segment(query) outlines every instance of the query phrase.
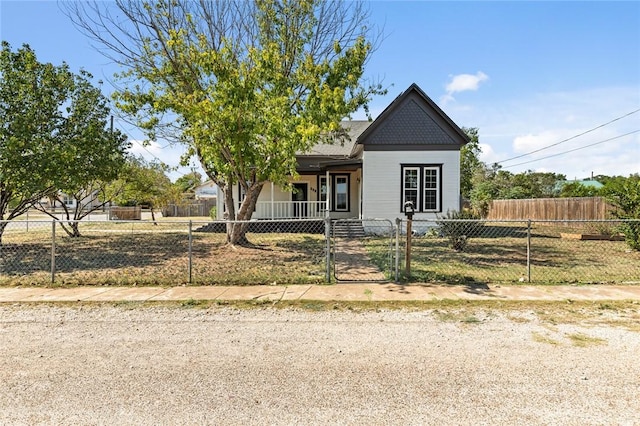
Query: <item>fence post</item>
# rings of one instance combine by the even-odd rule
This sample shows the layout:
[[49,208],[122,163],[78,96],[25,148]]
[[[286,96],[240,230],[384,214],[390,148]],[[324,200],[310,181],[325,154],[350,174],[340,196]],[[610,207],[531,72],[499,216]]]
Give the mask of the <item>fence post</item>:
[[406,237],[406,260],[405,258],[406,266],[405,264],[406,270],[406,276],[408,280],[411,275],[411,260],[412,238],[412,219],[410,216],[407,220]]
[[55,281],[55,271],[56,267],[55,262],[55,254],[56,248],[55,244],[56,236],[55,238],[56,230],[56,220],[52,220],[52,238],[51,259],[51,283],[53,284]]
[[325,247],[326,255],[326,272],[325,279],[327,283],[331,283],[331,221],[329,217],[324,218],[325,226],[325,231],[326,249]]
[[400,233],[402,221],[400,218],[396,218],[395,247],[395,282],[398,283],[399,281],[399,259],[400,249],[399,247]]
[[530,259],[531,253],[531,219],[529,219],[527,223],[527,282],[530,283],[531,281],[531,263]]
[[188,236],[188,283],[191,284],[192,282],[192,222],[190,219],[189,223]]

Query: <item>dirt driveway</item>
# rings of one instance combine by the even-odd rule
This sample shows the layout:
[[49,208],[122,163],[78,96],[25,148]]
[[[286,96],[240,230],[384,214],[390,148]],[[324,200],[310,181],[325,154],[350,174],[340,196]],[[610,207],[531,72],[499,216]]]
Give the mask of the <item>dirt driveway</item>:
[[448,310],[359,312],[323,310],[208,308],[117,306],[36,306],[0,304],[0,424],[19,425],[96,425],[315,424],[384,425],[441,424],[640,424],[640,329],[627,321],[624,326],[611,326],[622,312],[594,309],[593,316],[576,323],[564,323],[561,318],[543,319],[537,310],[460,312]]

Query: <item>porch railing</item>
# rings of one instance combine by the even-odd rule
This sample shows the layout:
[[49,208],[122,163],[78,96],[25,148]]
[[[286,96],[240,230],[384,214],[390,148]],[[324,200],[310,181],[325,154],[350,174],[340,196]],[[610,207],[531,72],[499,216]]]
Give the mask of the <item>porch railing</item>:
[[252,217],[263,219],[285,219],[298,218],[302,219],[311,218],[323,218],[326,213],[326,202],[318,201],[277,201],[271,202],[256,202],[256,210]]

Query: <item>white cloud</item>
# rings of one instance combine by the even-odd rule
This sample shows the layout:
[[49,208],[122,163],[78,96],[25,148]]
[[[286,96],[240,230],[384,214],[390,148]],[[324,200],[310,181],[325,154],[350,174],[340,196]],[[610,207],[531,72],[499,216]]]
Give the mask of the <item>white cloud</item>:
[[471,74],[459,74],[451,77],[450,81],[445,88],[447,93],[440,97],[440,102],[443,106],[456,100],[452,94],[467,91],[477,91],[481,83],[489,79],[489,76],[479,70],[475,75]]
[[483,162],[490,165],[503,158],[503,155],[496,153],[491,145],[483,143],[479,143],[479,145],[481,152],[478,158]]
[[461,74],[453,76],[450,81],[446,86],[447,95],[450,96],[454,93],[466,91],[474,91],[478,90],[480,84],[490,78],[484,73],[479,70],[475,75],[469,74]]
[[162,146],[156,141],[145,142],[141,140],[130,140],[131,144],[130,152],[136,155],[140,155],[149,160],[153,160],[154,156],[158,156],[162,155]]
[[[475,99],[470,110],[446,107],[445,111],[460,126],[479,128],[480,144],[491,146],[491,151],[485,150],[482,160],[489,164],[522,155],[553,144],[557,145],[533,154],[501,164],[506,170],[516,173],[528,170],[553,172],[563,174],[569,178],[590,176],[592,172],[596,175],[627,175],[640,172],[640,133],[609,140],[640,129],[640,112],[615,120],[639,108],[640,98],[636,87],[602,87],[582,90],[536,94],[525,96],[516,92],[508,98]],[[614,122],[568,141],[563,141],[609,122]]]

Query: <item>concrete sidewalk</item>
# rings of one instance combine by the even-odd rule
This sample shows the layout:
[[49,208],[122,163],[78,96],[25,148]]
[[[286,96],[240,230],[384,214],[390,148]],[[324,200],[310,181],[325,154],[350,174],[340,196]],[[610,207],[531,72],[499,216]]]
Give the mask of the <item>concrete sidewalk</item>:
[[165,288],[161,287],[88,287],[62,288],[0,287],[0,303],[23,302],[63,302],[172,301],[202,300],[237,301],[247,300],[290,301],[303,300],[326,301],[425,301],[450,300],[558,301],[571,300],[581,301],[628,300],[640,300],[640,286],[624,285],[588,285],[578,286],[570,285],[548,286],[513,285],[476,286],[415,284],[409,285],[365,283],[343,283],[334,285],[214,286],[185,286]]

